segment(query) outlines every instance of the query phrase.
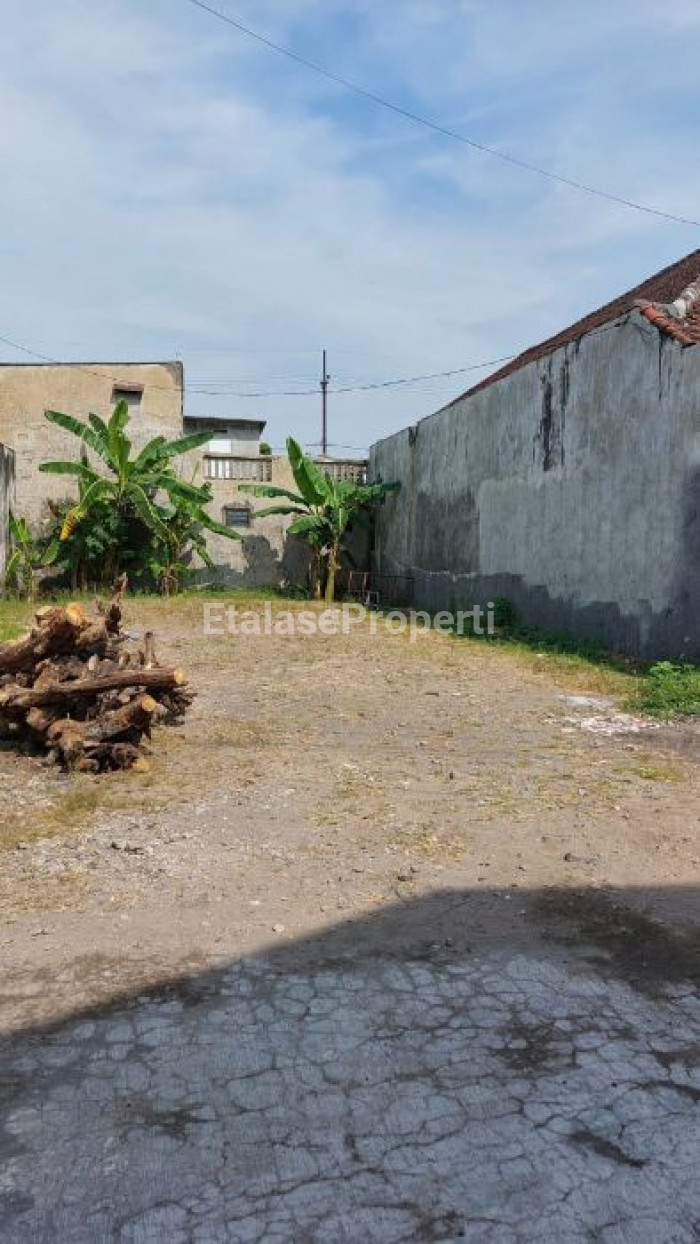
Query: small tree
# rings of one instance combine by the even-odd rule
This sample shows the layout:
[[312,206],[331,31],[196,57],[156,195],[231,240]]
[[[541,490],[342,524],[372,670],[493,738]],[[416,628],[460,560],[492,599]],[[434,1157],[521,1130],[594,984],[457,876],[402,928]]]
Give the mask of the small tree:
[[369,509],[373,503],[398,488],[399,484],[360,484],[350,479],[336,481],[323,471],[312,459],[305,455],[296,441],[289,436],[286,443],[289,462],[298,492],[270,485],[240,485],[240,490],[250,492],[257,496],[280,499],[279,504],[256,511],[256,518],[271,515],[295,515],[288,529],[291,534],[301,535],[312,547],[312,585],[315,598],[321,598],[321,567],[326,566],[325,600],[331,604],[335,598],[335,583],[343,541],[349,527],[358,514]]
[[[111,586],[110,569],[113,559],[113,551],[116,547],[122,551],[121,561],[129,560],[128,571],[131,578],[138,564],[138,548],[150,539],[150,534],[135,516],[121,516],[116,509],[105,500],[94,500],[90,505],[89,520],[73,525],[69,535],[61,540],[70,513],[75,507],[75,498],[65,498],[59,501],[49,500],[47,504],[51,521],[50,530],[58,545],[57,554],[53,564],[57,572],[68,578],[72,591],[84,591]],[[80,504],[87,487],[79,477],[78,484]]]
[[[183,577],[189,568],[192,557],[195,553],[208,568],[213,569],[214,564],[207,547],[207,533],[217,534],[233,540],[242,538],[240,533],[215,521],[197,505],[181,497],[175,503],[160,511],[167,533],[166,537],[155,541],[150,555],[148,567],[164,595],[168,596],[181,591]],[[208,500],[212,500],[211,487],[205,484]]]
[[47,541],[33,535],[26,520],[10,513],[9,524],[11,551],[5,572],[5,585],[7,590],[18,596],[33,601],[35,593],[35,579],[37,571],[54,563],[58,550],[58,540]]
[[[183,525],[191,531],[196,522],[199,531],[208,530],[235,539],[240,535],[215,522],[202,508],[212,501],[211,487],[184,481],[173,468],[175,459],[206,444],[211,438],[210,432],[203,432],[172,440],[160,435],[153,439],[137,454],[132,454],[132,445],[127,435],[129,412],[126,401],[116,405],[108,423],[92,412],[86,423],[62,412],[47,411],[46,419],[71,433],[82,442],[78,461],[52,461],[41,464],[40,470],[57,475],[74,475],[78,480],[79,499],[65,511],[60,532],[60,543],[67,543],[80,527],[95,529],[104,516],[105,508],[112,513],[122,537],[130,532],[129,544],[118,538],[111,543],[104,560],[104,576],[112,580],[128,561],[158,549],[173,551],[173,536],[169,527],[175,522],[179,542]],[[95,466],[88,459],[86,450],[91,450],[99,461]],[[178,543],[171,565],[181,557],[182,549]]]

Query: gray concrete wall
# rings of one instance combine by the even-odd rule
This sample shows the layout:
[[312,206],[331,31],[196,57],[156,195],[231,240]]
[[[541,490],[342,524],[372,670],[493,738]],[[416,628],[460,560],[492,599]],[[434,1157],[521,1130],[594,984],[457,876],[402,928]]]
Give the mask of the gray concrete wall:
[[509,598],[529,623],[600,640],[615,649],[646,656],[700,656],[700,347],[685,348],[663,335],[635,312],[455,403],[371,448],[370,478],[401,482],[401,491],[378,508],[375,562],[379,572],[413,575],[415,603],[433,610],[460,607],[500,596]]
[[14,487],[15,465],[14,452],[0,443],[0,595],[3,589],[5,569],[9,553],[9,512],[14,504]]

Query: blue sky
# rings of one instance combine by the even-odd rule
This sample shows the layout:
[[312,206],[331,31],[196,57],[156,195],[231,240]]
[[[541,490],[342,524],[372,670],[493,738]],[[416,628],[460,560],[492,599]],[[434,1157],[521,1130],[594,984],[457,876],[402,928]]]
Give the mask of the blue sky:
[[[257,397],[236,394],[315,388],[325,344],[334,383],[351,385],[462,367],[515,352],[542,338],[700,244],[700,229],[663,222],[568,190],[409,124],[280,58],[181,0],[36,0],[7,9],[1,51],[0,333],[54,358],[184,358],[189,412],[265,416],[275,445],[291,430],[309,445],[320,438],[317,396]],[[412,110],[543,167],[669,211],[700,219],[700,167],[697,160],[699,3],[669,5],[663,0],[590,0],[585,6],[547,0],[216,0],[213,6]],[[359,448],[437,408],[467,385],[458,376],[395,390],[330,395],[330,441]],[[24,357],[1,346],[2,360]]]

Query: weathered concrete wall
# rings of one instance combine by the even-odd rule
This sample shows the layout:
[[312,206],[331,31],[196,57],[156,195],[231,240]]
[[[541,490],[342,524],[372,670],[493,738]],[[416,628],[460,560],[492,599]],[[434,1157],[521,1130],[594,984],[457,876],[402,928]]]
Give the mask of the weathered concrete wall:
[[196,433],[208,428],[212,431],[212,438],[207,447],[208,453],[217,454],[243,456],[258,454],[263,424],[259,421],[247,421],[233,418],[227,421],[224,417],[209,420],[203,416],[184,416],[184,430],[186,434]]
[[[200,575],[203,580],[214,579],[221,585],[249,588],[274,587],[304,581],[308,559],[306,547],[301,541],[286,536],[291,518],[281,516],[255,517],[257,511],[275,504],[274,500],[256,497],[250,493],[240,491],[240,480],[208,480],[212,488],[214,502],[207,508],[217,522],[223,523],[226,506],[247,507],[251,513],[249,527],[234,528],[242,538],[231,541],[222,536],[209,535],[207,541],[209,552],[216,567],[215,572],[203,569]],[[273,457],[270,483],[281,488],[296,489],[287,459],[283,457]]]
[[11,449],[0,443],[0,594],[2,594],[4,579],[5,569],[9,553],[9,510],[14,507],[14,491],[15,457]]
[[402,483],[401,491],[379,507],[375,556],[380,572],[414,575],[416,603],[431,609],[462,607],[498,596],[509,597],[530,623],[600,640],[616,649],[648,656],[700,655],[700,348],[682,348],[634,313],[529,365],[372,447],[369,476]]
[[140,406],[132,411],[131,436],[137,446],[156,435],[176,436],[181,434],[183,377],[181,363],[112,364],[0,365],[0,440],[17,451],[16,503],[18,512],[33,523],[45,517],[47,498],[60,499],[75,493],[69,478],[41,474],[37,466],[46,459],[75,458],[78,442],[71,435],[48,423],[44,416],[45,409],[57,409],[84,419],[91,410],[104,418],[113,411],[113,388],[143,388]]
[[[250,588],[307,586],[310,558],[309,547],[302,538],[289,535],[287,530],[294,516],[271,516],[260,518],[256,516],[259,511],[277,503],[272,499],[256,497],[250,493],[240,491],[240,480],[209,479],[213,494],[213,502],[207,509],[218,522],[224,522],[226,506],[247,507],[250,513],[250,526],[235,529],[243,537],[239,540],[229,540],[219,535],[209,535],[207,541],[209,552],[215,564],[215,571],[203,567],[198,573],[198,579],[232,587]],[[358,524],[354,532],[349,532],[345,543],[352,555],[352,565],[366,566],[369,554],[368,543],[368,527]],[[287,457],[274,455],[269,460],[271,467],[271,478],[266,482],[277,487],[297,491]],[[337,462],[328,462],[337,470],[342,466]]]

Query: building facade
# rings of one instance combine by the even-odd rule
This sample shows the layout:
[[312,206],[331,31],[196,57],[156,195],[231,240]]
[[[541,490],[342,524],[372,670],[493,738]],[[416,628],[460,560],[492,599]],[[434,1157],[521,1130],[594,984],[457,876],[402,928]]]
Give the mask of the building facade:
[[18,512],[34,524],[45,517],[47,499],[59,500],[71,494],[70,484],[65,478],[43,474],[38,469],[41,462],[52,459],[75,458],[76,438],[45,420],[45,410],[54,409],[84,419],[91,411],[107,417],[118,400],[127,400],[132,416],[132,431],[135,444],[139,446],[155,435],[174,437],[181,434],[183,421],[183,369],[179,362],[148,363],[0,364],[0,441],[14,449],[16,458],[16,503]]
[[646,657],[700,657],[700,314],[699,251],[518,359],[435,414],[372,447],[369,477],[400,482],[401,488],[378,509],[374,560],[380,573],[410,577],[416,604],[433,610],[463,608],[505,596],[528,623],[601,641],[608,647]]
[[[230,540],[215,534],[208,536],[208,550],[215,564],[215,572],[202,568],[198,576],[204,581],[211,580],[229,587],[280,587],[303,583],[306,579],[309,557],[306,543],[287,534],[291,516],[270,515],[258,518],[260,511],[275,504],[275,499],[254,496],[247,488],[260,483],[296,492],[296,487],[286,455],[261,454],[259,438],[265,427],[264,421],[223,419],[214,422],[212,440],[192,458],[202,479],[210,485],[214,497],[209,510],[217,521],[230,528],[237,538]],[[317,459],[319,465],[336,479],[349,478],[366,479],[367,463],[355,460]],[[188,432],[200,430],[211,422],[207,419],[185,417],[185,427]]]
[[[307,561],[306,546],[286,535],[291,518],[280,516],[257,517],[257,513],[272,502],[240,491],[240,484],[268,483],[283,488],[295,488],[286,457],[260,453],[265,420],[224,416],[191,416],[183,411],[184,376],[180,362],[135,363],[0,364],[0,441],[14,451],[16,511],[36,527],[48,516],[48,503],[76,495],[72,478],[40,473],[39,465],[46,460],[75,459],[78,445],[73,436],[45,420],[45,410],[54,409],[85,419],[91,411],[107,419],[117,401],[126,400],[131,416],[129,435],[137,448],[156,435],[174,438],[206,429],[212,437],[204,447],[180,459],[183,477],[210,484],[213,493],[212,516],[235,533],[235,540],[212,534],[207,541],[216,570],[198,569],[199,578],[231,586],[274,587],[304,579]],[[321,465],[336,477],[364,477],[367,463],[327,459]]]

